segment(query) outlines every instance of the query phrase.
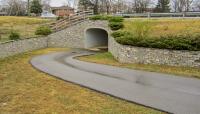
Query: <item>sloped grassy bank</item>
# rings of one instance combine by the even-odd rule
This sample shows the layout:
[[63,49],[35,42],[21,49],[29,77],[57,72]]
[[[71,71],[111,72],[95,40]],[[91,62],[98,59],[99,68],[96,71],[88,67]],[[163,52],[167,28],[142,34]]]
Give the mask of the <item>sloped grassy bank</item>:
[[200,49],[200,20],[198,19],[145,19],[129,19],[125,20],[121,17],[115,17],[102,15],[98,15],[90,18],[92,20],[108,20],[109,22],[109,26],[113,31],[112,35],[118,43],[125,45],[135,46],[140,47],[154,48],[163,49],[178,50],[182,50],[199,51]]
[[21,39],[29,38],[33,37],[37,37],[41,35],[36,35],[35,32],[37,28],[43,25],[45,25],[52,22],[53,20],[37,18],[27,17],[10,16],[1,16],[0,19],[0,42],[4,42],[12,39],[8,38],[11,36],[9,35],[14,35],[14,37],[19,37],[19,35]]
[[[139,20],[139,19],[132,20],[130,19],[131,20],[126,20],[124,23],[124,27],[119,30],[112,33],[112,35],[118,43],[125,45],[128,45],[140,47],[154,48],[163,49],[178,50],[182,50],[199,51],[200,49],[200,29],[198,30],[200,26],[200,20],[182,19],[167,19],[169,20],[164,19],[149,20],[148,19],[144,20],[144,19]],[[165,24],[165,26],[158,25],[161,24]],[[172,28],[172,24],[177,25],[173,27]],[[159,32],[162,31],[162,33]]]

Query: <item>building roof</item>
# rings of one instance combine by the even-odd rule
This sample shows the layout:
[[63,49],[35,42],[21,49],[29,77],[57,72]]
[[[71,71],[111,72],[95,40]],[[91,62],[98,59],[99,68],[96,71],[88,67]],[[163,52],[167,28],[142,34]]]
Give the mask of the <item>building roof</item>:
[[52,10],[56,10],[65,9],[69,10],[69,9],[73,10],[73,8],[68,6],[63,6],[59,7],[51,7]]

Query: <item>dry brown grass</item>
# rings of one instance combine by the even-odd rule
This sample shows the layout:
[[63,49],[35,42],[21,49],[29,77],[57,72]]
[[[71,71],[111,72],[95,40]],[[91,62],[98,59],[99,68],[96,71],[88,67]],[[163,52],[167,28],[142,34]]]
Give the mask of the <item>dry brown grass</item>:
[[0,41],[6,41],[10,39],[8,39],[9,35],[9,32],[10,34],[11,30],[14,30],[20,33],[22,39],[23,38],[36,37],[35,32],[36,28],[43,24],[51,22],[51,20],[36,18],[22,17],[6,16],[1,16],[0,19]]
[[85,61],[97,63],[101,64],[105,64],[109,65],[122,67],[127,68],[139,70],[142,70],[154,72],[158,72],[170,74],[174,74],[178,76],[190,77],[195,78],[199,78],[200,80],[200,69],[196,68],[182,67],[175,67],[163,65],[155,65],[135,64],[124,64],[120,63],[114,59],[114,57],[109,53],[100,53],[98,54],[89,56],[79,57],[78,59]]
[[148,108],[111,97],[107,95],[101,94],[96,92],[58,79],[36,70],[29,64],[30,59],[35,56],[47,53],[61,51],[65,51],[69,49],[56,49],[48,48],[50,49],[45,49],[27,53],[15,56],[0,60],[0,114],[34,114],[32,113],[39,114],[158,114],[163,113],[149,108]]
[[137,21],[143,22],[148,25],[150,26],[149,36],[158,36],[173,35],[177,35],[192,34],[190,35],[199,34],[200,32],[200,19],[174,19],[166,18],[150,19],[140,18],[138,19],[129,19],[124,21],[125,26],[124,30],[126,30],[130,32],[133,32],[136,25]]

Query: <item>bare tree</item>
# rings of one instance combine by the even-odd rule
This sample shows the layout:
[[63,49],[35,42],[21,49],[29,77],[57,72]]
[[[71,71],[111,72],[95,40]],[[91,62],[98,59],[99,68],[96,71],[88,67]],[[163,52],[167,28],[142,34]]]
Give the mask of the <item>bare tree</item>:
[[198,11],[200,11],[200,1],[198,0],[196,0],[193,5],[194,5],[195,9]]
[[152,3],[152,1],[150,0],[132,0],[133,4],[133,8],[134,6],[133,10],[134,9],[136,13],[141,13],[147,11],[147,9]]
[[42,2],[43,10],[50,11],[51,11],[51,5],[50,7],[51,0],[42,0]]
[[171,3],[172,1],[171,5],[172,3],[172,9],[175,11],[173,12],[178,12],[179,6],[179,0],[172,0]]
[[100,12],[106,13],[105,12],[108,14],[111,12],[111,6],[112,0],[100,0],[99,5],[100,3],[99,7],[100,5]]
[[194,0],[185,0],[186,2],[185,7],[185,11],[190,11],[191,6]]
[[9,15],[16,15],[14,16],[21,15],[25,15],[26,11],[26,2],[25,2],[22,0],[6,0],[6,4],[8,5],[8,9]]
[[194,0],[172,0],[174,5],[175,11],[183,12],[187,12],[190,11],[192,4]]
[[[107,14],[119,12],[134,12],[134,11],[138,13],[147,12],[149,7],[152,5],[154,0],[131,0],[133,1],[125,0],[80,0],[79,2],[79,6],[80,8],[84,9],[88,9],[89,8],[88,7],[92,8],[96,14],[99,13],[107,13]],[[81,4],[83,6],[81,7],[80,6]],[[87,8],[85,8],[83,7],[87,7]]]
[[30,16],[30,0],[27,0],[27,15]]

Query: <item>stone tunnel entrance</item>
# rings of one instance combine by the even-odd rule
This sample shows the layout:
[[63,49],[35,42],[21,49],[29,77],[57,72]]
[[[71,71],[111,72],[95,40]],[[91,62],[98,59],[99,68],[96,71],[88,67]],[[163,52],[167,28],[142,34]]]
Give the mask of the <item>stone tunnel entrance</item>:
[[85,38],[85,47],[86,49],[93,48],[102,48],[106,49],[105,48],[107,49],[108,45],[108,34],[106,30],[99,28],[89,28],[91,29],[87,29],[85,35],[86,33]]

